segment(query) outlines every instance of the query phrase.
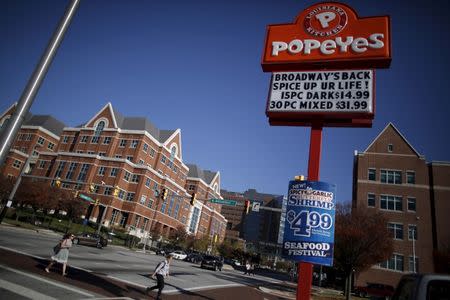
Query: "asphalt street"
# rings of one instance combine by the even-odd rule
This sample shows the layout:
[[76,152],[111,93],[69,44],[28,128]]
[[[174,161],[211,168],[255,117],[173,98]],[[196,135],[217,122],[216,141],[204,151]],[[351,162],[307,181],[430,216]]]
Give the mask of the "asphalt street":
[[[49,298],[41,299],[61,298],[57,295],[64,293],[66,299],[94,298],[100,295],[111,297],[130,297],[134,299],[146,298],[144,291],[147,286],[155,284],[148,276],[162,257],[153,254],[136,252],[123,247],[109,246],[102,249],[78,245],[71,249],[69,260],[69,276],[65,277],[60,275],[60,269],[56,268],[49,274],[42,272],[50,256],[52,248],[61,236],[50,231],[35,231],[1,225],[0,230],[0,279],[7,282],[0,281],[0,286],[9,288],[0,289],[0,298],[5,299],[26,299],[28,294],[34,292],[32,299],[37,299],[43,295],[42,291],[51,291]],[[249,299],[280,299],[280,297],[261,292],[258,287],[278,287],[277,290],[294,288],[285,286],[283,281],[268,277],[258,275],[251,277],[243,275],[241,271],[231,270],[225,270],[221,272],[200,269],[198,265],[181,261],[174,261],[171,267],[171,278],[167,280],[163,295],[168,299],[184,299],[188,298],[217,299],[229,299],[236,295],[245,295]],[[23,290],[18,294],[26,298],[12,298],[7,293],[17,291],[25,279],[31,282],[28,286],[33,288],[27,290]],[[69,285],[52,284],[48,282],[39,283],[39,279],[54,280]],[[79,297],[77,291],[86,294]],[[71,291],[72,286],[78,287]],[[13,280],[14,275],[19,278]]]

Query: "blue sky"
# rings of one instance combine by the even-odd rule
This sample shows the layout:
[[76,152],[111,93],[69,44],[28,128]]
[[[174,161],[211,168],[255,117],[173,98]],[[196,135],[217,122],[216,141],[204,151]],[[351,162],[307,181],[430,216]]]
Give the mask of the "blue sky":
[[[262,72],[260,64],[267,24],[291,23],[302,10],[317,2],[284,0],[262,1],[152,1],[82,0],[79,8],[31,109],[33,114],[50,114],[72,127],[87,121],[108,102],[124,115],[146,117],[161,129],[181,129],[184,163],[194,163],[207,170],[220,171],[223,189],[242,192],[251,187],[263,193],[286,194],[289,182],[295,175],[307,173],[310,128],[306,127],[270,127],[265,114],[265,109],[271,74]],[[363,151],[389,122],[393,122],[417,151],[429,160],[450,161],[450,148],[448,118],[450,111],[448,92],[449,78],[449,1],[341,1],[354,8],[360,17],[390,15],[392,27],[392,63],[390,69],[376,71],[376,113],[373,128],[325,128],[323,134],[323,148],[320,173],[321,180],[337,184],[337,201],[350,201],[354,150]],[[69,1],[4,0],[0,2],[0,112],[4,110],[19,98]]]

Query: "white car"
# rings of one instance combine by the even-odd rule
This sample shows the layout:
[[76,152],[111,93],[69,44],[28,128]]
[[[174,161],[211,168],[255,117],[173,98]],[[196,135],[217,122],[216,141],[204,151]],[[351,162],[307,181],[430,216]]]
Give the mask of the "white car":
[[185,252],[181,251],[175,251],[170,253],[173,257],[175,259],[180,260],[184,260],[187,256],[187,254]]

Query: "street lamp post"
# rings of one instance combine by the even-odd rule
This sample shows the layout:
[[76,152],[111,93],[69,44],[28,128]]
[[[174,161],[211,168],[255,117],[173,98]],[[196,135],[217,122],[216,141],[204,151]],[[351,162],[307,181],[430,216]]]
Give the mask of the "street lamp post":
[[[7,212],[7,211],[11,206],[16,192],[21,182],[22,178],[22,176],[26,173],[27,169],[30,165],[31,160],[37,157],[32,155],[34,154],[29,154],[28,158],[26,160],[22,169],[20,173],[6,202],[0,214],[0,224],[1,224]],[[39,155],[39,151],[38,153],[36,149],[33,150],[37,152],[38,156]]]

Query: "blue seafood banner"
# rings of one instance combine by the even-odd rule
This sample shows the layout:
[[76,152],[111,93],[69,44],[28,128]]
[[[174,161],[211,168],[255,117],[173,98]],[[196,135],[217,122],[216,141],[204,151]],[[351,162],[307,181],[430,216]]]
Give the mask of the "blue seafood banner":
[[333,266],[334,230],[336,199],[335,200],[336,185],[324,182],[314,181],[290,181],[287,201],[283,244],[282,253],[283,257],[290,260],[299,261],[328,266]]

